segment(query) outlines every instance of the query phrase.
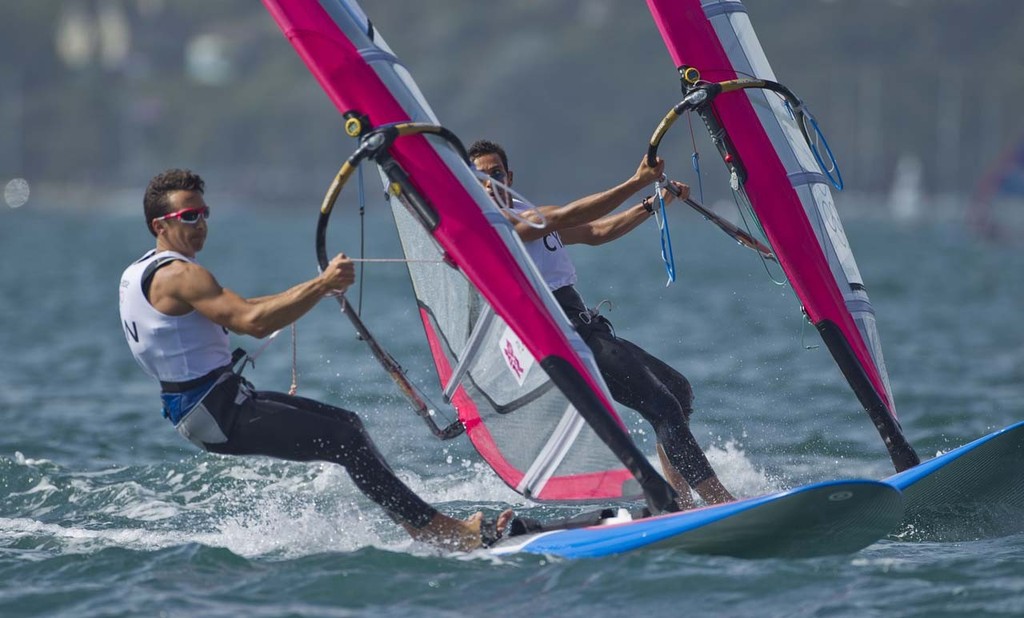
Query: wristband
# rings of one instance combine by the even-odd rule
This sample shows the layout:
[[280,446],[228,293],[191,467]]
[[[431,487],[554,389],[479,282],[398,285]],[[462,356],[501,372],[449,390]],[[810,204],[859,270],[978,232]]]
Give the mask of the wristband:
[[655,211],[654,209],[652,196],[647,196],[642,199],[641,204],[644,209],[649,213],[647,214],[653,215]]

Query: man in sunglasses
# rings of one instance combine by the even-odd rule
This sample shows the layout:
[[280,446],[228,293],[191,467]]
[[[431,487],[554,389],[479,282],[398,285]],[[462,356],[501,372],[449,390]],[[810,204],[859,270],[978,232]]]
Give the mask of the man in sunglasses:
[[[513,177],[504,148],[493,142],[481,140],[471,145],[467,153],[476,169],[486,175],[484,186],[514,227],[555,298],[591,350],[611,394],[616,401],[637,411],[654,427],[658,442],[657,448],[667,479],[679,493],[679,506],[684,509],[694,507],[690,487],[709,504],[731,501],[733,497],[721,483],[689,428],[693,394],[690,384],[682,374],[629,341],[616,336],[610,322],[594,309],[589,309],[574,286],[577,280],[576,270],[565,248],[566,244],[601,245],[621,237],[654,216],[655,209],[652,195],[616,214],[611,214],[634,193],[663,176],[664,163],[660,158],[654,167],[647,165],[646,158],[628,180],[604,191],[579,199],[565,206],[543,206],[533,209],[513,198],[506,188],[511,186]],[[672,181],[675,190],[684,200],[689,194],[689,186]],[[662,189],[665,204],[673,200],[673,192]]]
[[328,461],[344,466],[355,484],[416,539],[457,550],[469,550],[494,540],[497,530],[503,530],[513,513],[505,511],[492,528],[483,526],[480,512],[463,521],[443,515],[417,496],[395,476],[370,439],[356,413],[292,395],[257,390],[232,369],[238,360],[229,349],[228,330],[261,338],[296,321],[325,296],[343,292],[356,280],[353,264],[343,253],[336,256],[319,276],[275,295],[247,299],[220,285],[213,275],[194,260],[206,241],[210,211],[204,200],[204,180],[188,170],[170,169],[152,178],[144,195],[144,212],[148,228],[157,245],[125,270],[120,285],[120,312],[128,345],[142,368],[160,382],[164,414],[184,437],[209,452],[236,455],[263,455],[297,461]]

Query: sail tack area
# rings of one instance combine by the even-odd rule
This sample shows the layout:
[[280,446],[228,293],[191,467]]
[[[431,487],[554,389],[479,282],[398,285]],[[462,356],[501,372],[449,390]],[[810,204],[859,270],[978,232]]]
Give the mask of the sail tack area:
[[[778,260],[810,320],[814,324],[881,435],[897,471],[916,465],[920,460],[903,435],[898,420],[876,326],[875,315],[832,198],[829,183],[785,101],[771,91],[746,88],[717,96],[711,105],[712,112],[727,133],[734,156],[741,160],[746,176],[734,185],[756,214]],[[775,76],[758,40],[742,2],[734,0],[646,0],[676,67],[695,67],[705,81],[721,82],[746,77],[775,82]]]
[[[590,351],[567,322],[508,224],[479,183],[458,149],[446,141],[421,134],[396,139],[378,161],[395,200],[391,200],[426,334],[445,396],[454,404],[474,446],[507,484],[530,498],[557,500],[605,499],[635,496],[642,491],[654,511],[673,510],[674,493],[629,439],[616,414]],[[263,0],[280,27],[341,114],[360,114],[372,128],[410,121],[437,124],[437,120],[413,80],[355,2],[348,0]]]

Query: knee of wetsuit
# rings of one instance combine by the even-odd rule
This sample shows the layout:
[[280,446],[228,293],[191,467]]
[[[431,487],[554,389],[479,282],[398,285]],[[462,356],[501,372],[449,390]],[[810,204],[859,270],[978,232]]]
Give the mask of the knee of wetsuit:
[[352,447],[358,447],[363,446],[371,442],[362,420],[356,413],[343,409],[339,409],[338,414],[338,421],[335,427],[337,439],[340,444]]
[[683,416],[688,421],[692,415],[694,410],[693,405],[693,391],[689,382],[684,377],[681,384],[677,388],[676,396],[681,408]]
[[340,416],[344,423],[349,425],[361,431],[364,430],[364,425],[362,419],[354,412],[340,408]]

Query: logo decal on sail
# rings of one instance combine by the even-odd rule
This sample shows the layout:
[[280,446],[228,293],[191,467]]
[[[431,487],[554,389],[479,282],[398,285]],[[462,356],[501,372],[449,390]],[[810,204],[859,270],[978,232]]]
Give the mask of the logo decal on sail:
[[506,327],[499,341],[501,355],[506,365],[519,386],[523,385],[529,372],[535,361],[522,342],[510,327]]
[[814,184],[812,188],[812,194],[829,238],[832,242],[834,250],[846,277],[852,283],[863,285],[860,273],[855,261],[833,199],[831,193],[828,188],[821,184]]

